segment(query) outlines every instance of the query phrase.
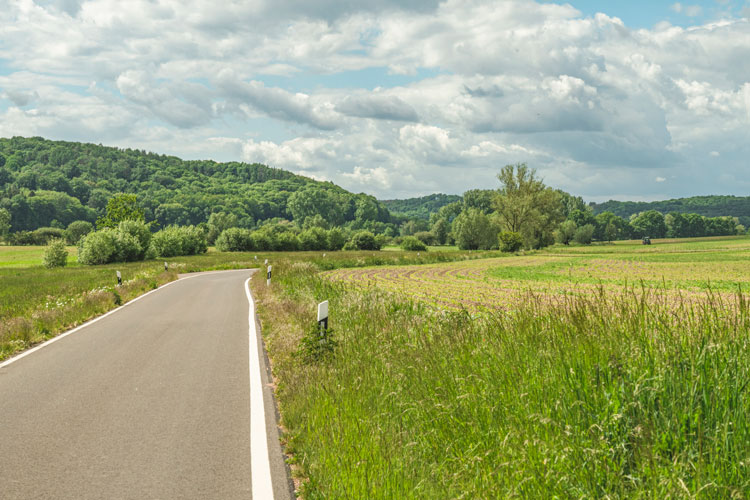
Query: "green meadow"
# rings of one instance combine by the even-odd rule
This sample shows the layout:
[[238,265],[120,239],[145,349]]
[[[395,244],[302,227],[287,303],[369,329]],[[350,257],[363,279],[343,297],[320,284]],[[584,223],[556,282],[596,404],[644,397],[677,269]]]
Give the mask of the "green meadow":
[[[632,242],[586,247],[558,247],[531,255],[449,263],[323,271],[313,262],[280,263],[271,288],[258,275],[254,283],[268,349],[273,361],[284,429],[299,487],[306,498],[747,498],[750,494],[750,345],[748,337],[750,318],[746,293],[737,291],[748,275],[737,275],[734,266],[750,258],[750,239],[733,238],[656,243],[649,247]],[[581,269],[605,259],[641,263],[653,272],[669,273],[672,288],[663,287],[664,277],[654,273],[652,282],[639,281],[630,267],[602,266],[590,272],[615,283],[593,287],[589,293],[562,294],[553,302],[534,287],[559,273],[545,263],[574,258]],[[502,287],[503,281],[523,281],[527,286],[515,290],[524,300],[499,308],[445,305],[432,296],[491,286]],[[318,344],[318,357],[308,355],[315,346],[315,305],[322,300],[330,300],[330,340]],[[694,289],[690,300],[672,300],[671,294],[685,276],[689,289],[702,280],[726,284],[726,292],[716,293],[708,286]],[[570,284],[591,279],[582,271],[560,274]],[[472,271],[460,276],[449,270],[467,268]],[[544,271],[532,273],[538,259]],[[453,281],[465,282],[465,288],[453,288]]]

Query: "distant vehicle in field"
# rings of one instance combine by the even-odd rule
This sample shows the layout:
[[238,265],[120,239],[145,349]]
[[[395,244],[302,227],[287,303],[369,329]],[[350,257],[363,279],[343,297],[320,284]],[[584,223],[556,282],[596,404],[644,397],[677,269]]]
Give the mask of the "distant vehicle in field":
[[649,236],[648,238],[647,236],[642,238],[642,244],[645,245],[651,245],[651,241]]

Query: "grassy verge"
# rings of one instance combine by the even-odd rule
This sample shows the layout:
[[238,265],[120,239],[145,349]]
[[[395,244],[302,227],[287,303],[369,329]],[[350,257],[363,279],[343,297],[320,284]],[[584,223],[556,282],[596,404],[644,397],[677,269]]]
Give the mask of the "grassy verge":
[[[478,258],[488,254],[484,253],[434,252],[417,254],[400,252],[338,252],[325,254],[321,252],[273,253],[223,253],[212,250],[202,255],[166,259],[170,270],[164,271],[163,260],[93,266],[78,265],[73,258],[66,268],[46,269],[40,265],[45,247],[0,247],[0,361],[82,323],[165,283],[177,279],[178,273],[259,267],[267,258],[273,263],[279,260],[315,262],[319,268],[331,268],[344,265],[352,267],[391,264],[414,264]],[[121,271],[124,286],[116,286],[115,271]]]
[[[259,275],[253,283],[277,382],[283,422],[305,499],[334,498],[745,498],[750,497],[750,344],[748,338],[750,311],[741,295],[729,310],[709,297],[701,304],[674,304],[661,299],[658,290],[572,298],[565,304],[551,309],[532,294],[518,310],[475,317],[464,311],[450,313],[373,288],[355,289],[320,278],[319,267],[307,262],[285,262],[275,266],[275,281],[269,289]],[[315,303],[327,299],[331,304],[331,324],[337,344],[333,355],[308,363],[295,353],[315,321]]]

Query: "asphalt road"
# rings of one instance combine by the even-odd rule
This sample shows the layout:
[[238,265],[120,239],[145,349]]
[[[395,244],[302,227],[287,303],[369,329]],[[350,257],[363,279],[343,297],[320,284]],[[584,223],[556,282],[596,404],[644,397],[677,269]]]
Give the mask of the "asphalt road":
[[[63,338],[0,369],[0,497],[4,499],[222,499],[251,498],[254,487],[260,485],[251,462],[250,384],[253,348],[249,340],[249,308],[244,286],[252,271],[245,270],[203,274],[178,280]],[[281,453],[266,358],[258,339],[269,462],[275,499],[294,498]],[[261,439],[254,439],[255,448],[263,450]]]

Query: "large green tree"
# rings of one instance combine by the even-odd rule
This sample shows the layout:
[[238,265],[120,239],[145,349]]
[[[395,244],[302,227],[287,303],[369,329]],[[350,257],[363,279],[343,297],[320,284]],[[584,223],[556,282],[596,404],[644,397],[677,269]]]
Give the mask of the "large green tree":
[[452,231],[457,244],[461,250],[485,250],[490,249],[497,244],[499,231],[491,222],[489,217],[477,208],[467,208],[458,215],[454,220],[452,224]]
[[145,221],[145,217],[143,209],[138,206],[136,194],[119,193],[107,201],[106,215],[98,219],[96,223],[98,229],[119,227],[120,222],[127,220],[140,221]]
[[495,208],[503,230],[521,234],[524,239],[524,245],[528,248],[540,248],[554,243],[554,232],[558,225],[563,219],[560,197],[558,192],[548,187],[536,176],[536,172],[525,164],[506,165],[498,176],[502,186],[494,201]]

